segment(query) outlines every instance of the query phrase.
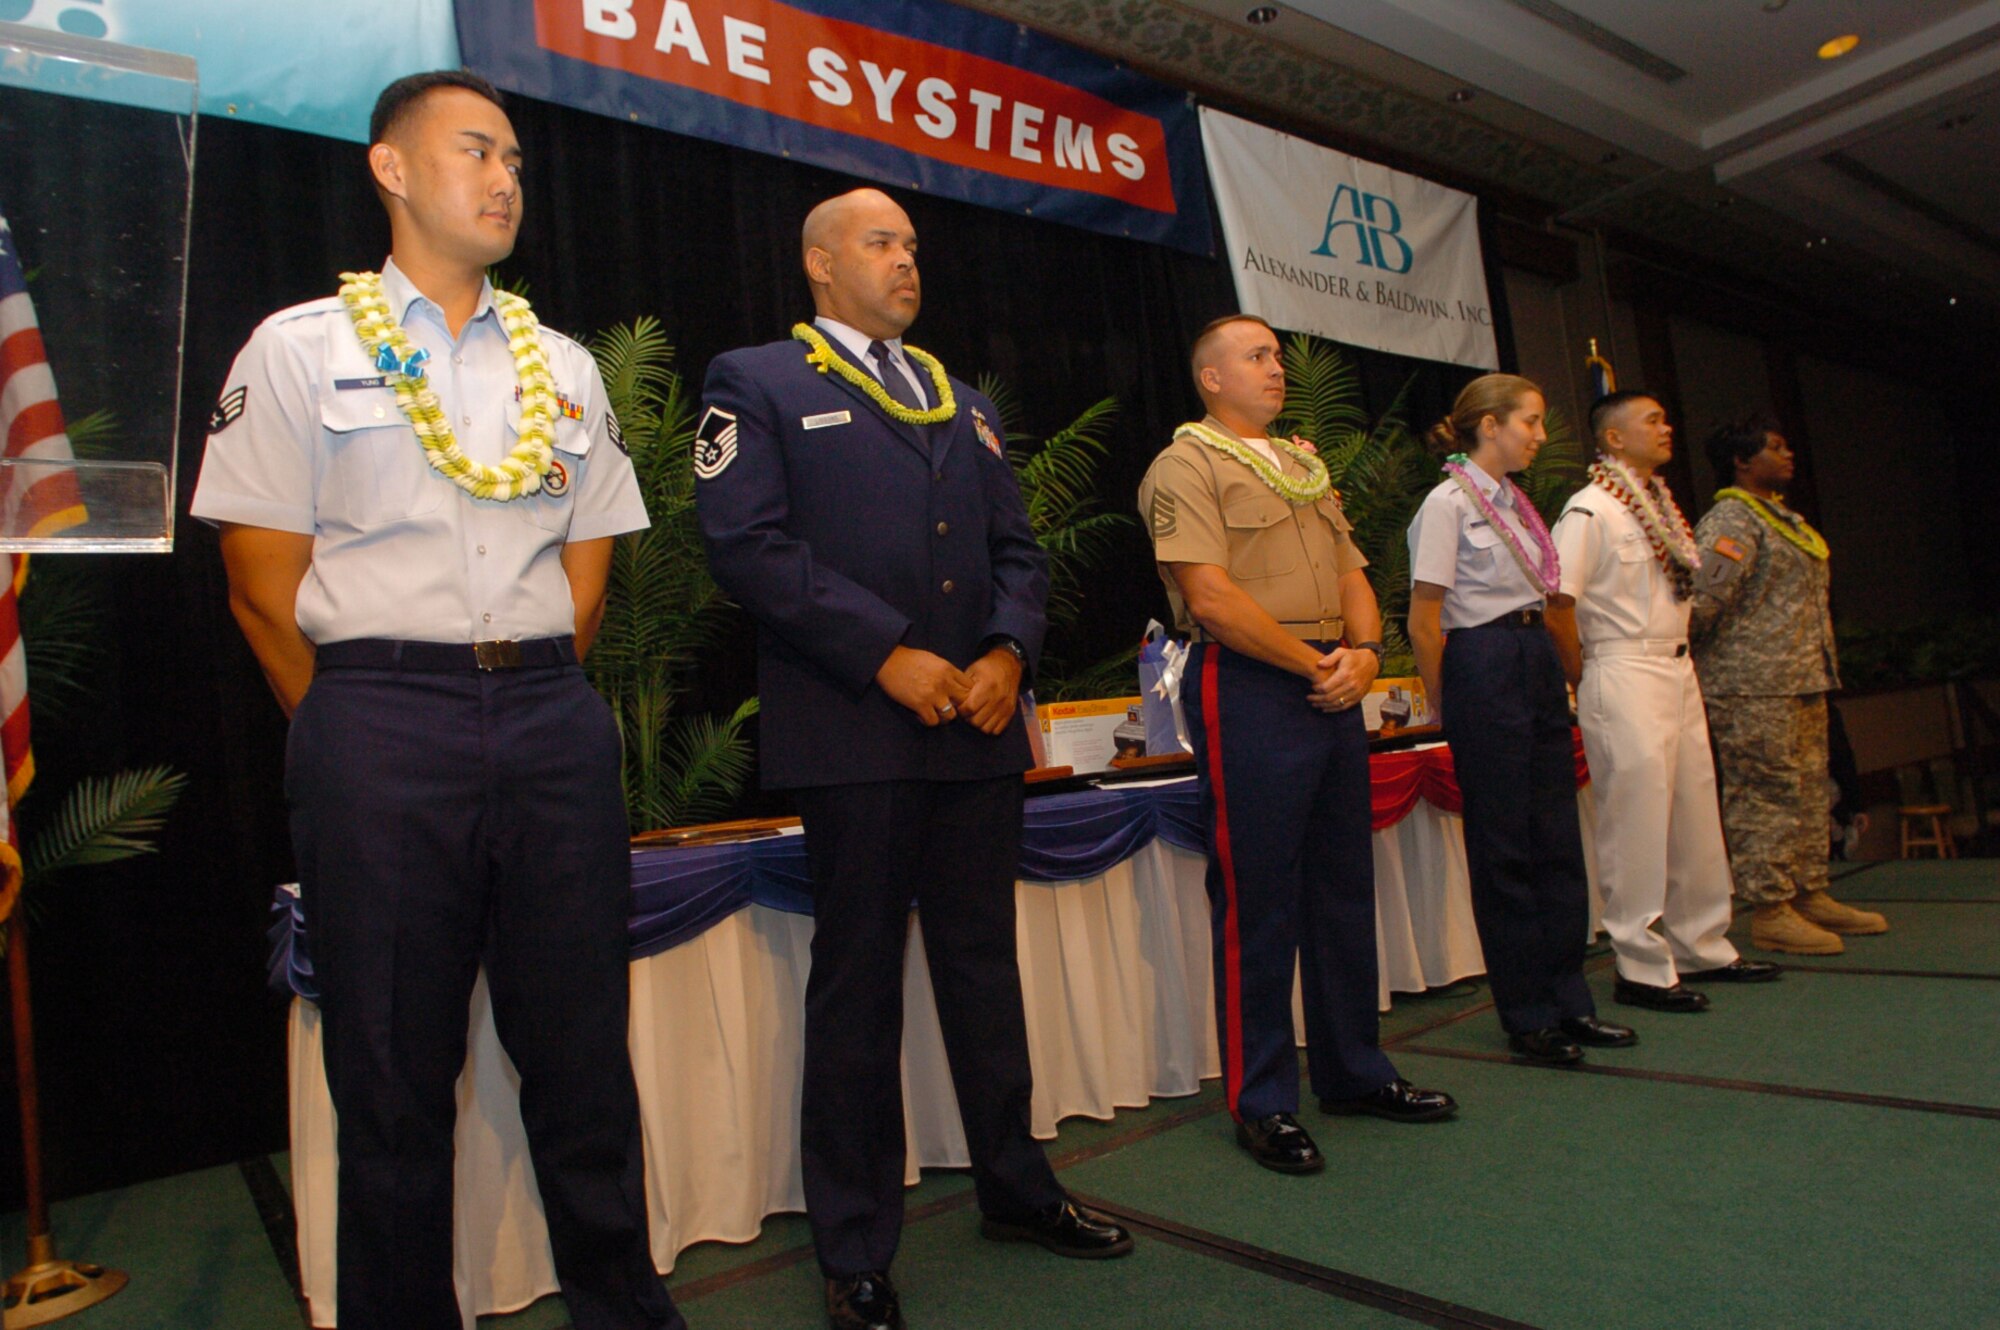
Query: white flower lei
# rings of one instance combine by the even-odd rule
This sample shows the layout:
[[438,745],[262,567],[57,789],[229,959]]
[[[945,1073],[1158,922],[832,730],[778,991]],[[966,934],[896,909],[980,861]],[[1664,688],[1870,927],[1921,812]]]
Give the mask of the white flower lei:
[[1673,584],[1677,599],[1686,599],[1691,594],[1693,574],[1701,567],[1699,551],[1692,529],[1663,481],[1655,475],[1642,487],[1632,473],[1617,459],[1603,455],[1589,468],[1592,481],[1629,507]]
[[1269,440],[1275,448],[1302,464],[1308,473],[1302,480],[1289,477],[1260,454],[1239,440],[1200,422],[1187,422],[1176,428],[1174,438],[1190,437],[1246,465],[1268,487],[1297,507],[1315,502],[1331,491],[1330,478],[1324,462],[1315,454],[1286,439],[1274,437]]
[[428,355],[415,347],[383,298],[380,273],[343,273],[340,294],[370,359],[384,365],[384,348],[398,368],[386,370],[401,409],[424,448],[429,465],[476,498],[505,502],[537,492],[552,466],[557,393],[538,335],[538,322],[526,300],[506,291],[494,292],[494,302],[507,335],[521,392],[521,415],[517,443],[498,466],[475,462],[464,454],[422,366]]

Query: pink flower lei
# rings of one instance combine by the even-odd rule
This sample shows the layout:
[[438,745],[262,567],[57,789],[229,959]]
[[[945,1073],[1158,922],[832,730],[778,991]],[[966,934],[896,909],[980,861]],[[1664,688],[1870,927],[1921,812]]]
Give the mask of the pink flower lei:
[[1531,563],[1526,552],[1496,508],[1473,481],[1466,469],[1469,458],[1465,453],[1452,454],[1444,463],[1444,469],[1499,534],[1519,567],[1544,598],[1556,597],[1560,583],[1560,567],[1557,552],[1546,525],[1528,498],[1510,478],[1502,478],[1499,483],[1512,493],[1514,509],[1539,550],[1539,564]]

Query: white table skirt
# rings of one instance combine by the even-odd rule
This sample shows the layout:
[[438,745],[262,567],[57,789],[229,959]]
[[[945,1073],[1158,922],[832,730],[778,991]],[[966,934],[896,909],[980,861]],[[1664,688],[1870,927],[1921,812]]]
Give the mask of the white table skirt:
[[[798,1139],[803,996],[809,963],[810,918],[753,905],[675,948],[633,964],[630,1045],[644,1124],[652,1250],[657,1266],[669,1272],[680,1250],[702,1240],[749,1241],[769,1213],[803,1210]],[[1155,1098],[1188,1095],[1219,1072],[1203,857],[1156,840],[1100,878],[1057,885],[1017,883],[1019,957],[1035,1086],[1031,1112],[1034,1135],[1051,1139],[1061,1118],[1078,1115],[1102,1119]],[[468,1061],[459,1086],[455,1239],[457,1292],[468,1330],[474,1316],[517,1310],[558,1287],[518,1111],[518,1078],[496,1037],[483,978],[472,999]],[[1383,1007],[1392,991],[1416,992],[1482,973],[1459,818],[1420,801],[1408,818],[1373,837]],[[322,1067],[318,1008],[295,998],[290,1015],[291,1161],[302,1278],[314,1326],[334,1326],[336,1175],[334,1116]],[[967,1155],[917,928],[913,927],[905,969],[904,1069],[909,1181],[925,1166],[964,1166]],[[1589,787],[1578,795],[1587,852],[1591,841]],[[1592,927],[1597,920],[1594,857],[1592,865]]]

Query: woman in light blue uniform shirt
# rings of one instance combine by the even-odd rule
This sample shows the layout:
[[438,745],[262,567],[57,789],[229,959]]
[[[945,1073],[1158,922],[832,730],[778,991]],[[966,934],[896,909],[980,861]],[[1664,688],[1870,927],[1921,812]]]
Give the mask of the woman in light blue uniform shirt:
[[1637,1041],[1631,1029],[1599,1020],[1581,971],[1588,931],[1587,884],[1576,805],[1573,739],[1564,676],[1543,615],[1564,606],[1554,545],[1533,505],[1508,477],[1528,466],[1545,440],[1543,395],[1530,379],[1496,373],[1472,381],[1427,438],[1445,460],[1445,479],[1426,498],[1408,531],[1413,587],[1408,629],[1431,703],[1442,719],[1460,785],[1474,913],[1496,1006],[1513,1052],[1537,1062],[1574,1063],[1583,1057],[1583,1045],[1618,1048]]

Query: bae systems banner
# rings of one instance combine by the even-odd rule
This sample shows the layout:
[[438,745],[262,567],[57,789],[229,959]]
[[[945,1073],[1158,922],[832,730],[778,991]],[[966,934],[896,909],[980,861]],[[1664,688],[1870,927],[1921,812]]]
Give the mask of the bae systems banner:
[[1204,107],[1200,114],[1202,137],[1240,307],[1277,327],[1387,352],[1491,370],[1498,360],[1473,196],[1337,152]]
[[508,91],[815,164],[898,188],[917,190],[1206,254],[1211,243],[1197,123],[1184,95],[1107,61],[1008,23],[933,0],[496,0],[458,6],[458,33],[465,62]]

